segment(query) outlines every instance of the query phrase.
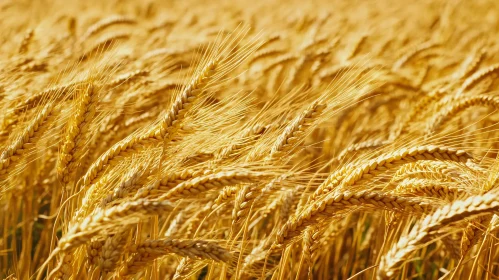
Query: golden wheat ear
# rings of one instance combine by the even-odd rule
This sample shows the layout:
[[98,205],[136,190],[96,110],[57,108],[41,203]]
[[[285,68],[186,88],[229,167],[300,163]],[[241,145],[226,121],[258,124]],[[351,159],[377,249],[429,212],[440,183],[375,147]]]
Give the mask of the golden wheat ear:
[[407,236],[403,236],[396,245],[392,247],[388,254],[382,258],[378,274],[380,279],[395,277],[408,256],[412,253],[420,246],[431,239],[431,237],[437,230],[450,224],[470,217],[474,217],[486,214],[491,211],[497,211],[496,208],[499,208],[499,203],[497,199],[497,193],[490,193],[485,195],[468,197],[468,199],[456,201],[453,204],[447,205],[427,216],[413,228]]
[[242,47],[235,48],[234,46],[244,33],[244,28],[240,32],[233,37],[228,37],[205,51],[206,55],[200,63],[198,68],[192,75],[189,82],[174,98],[167,113],[152,127],[142,134],[132,135],[120,141],[104,153],[90,166],[83,179],[83,184],[87,186],[94,182],[101,174],[104,167],[113,163],[113,159],[136,150],[141,146],[156,141],[168,142],[178,129],[189,112],[196,102],[209,96],[209,87],[219,83],[221,79],[230,74],[257,46],[257,42],[252,41],[248,44]]

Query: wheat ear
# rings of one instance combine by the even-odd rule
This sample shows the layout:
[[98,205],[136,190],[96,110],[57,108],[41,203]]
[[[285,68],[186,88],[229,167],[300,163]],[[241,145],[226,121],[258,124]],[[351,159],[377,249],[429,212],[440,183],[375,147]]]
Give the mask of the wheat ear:
[[117,87],[122,85],[129,84],[136,80],[149,74],[149,71],[145,70],[135,70],[135,71],[128,73],[123,74],[114,79],[107,83],[106,82],[106,87],[111,88]]
[[470,221],[464,230],[463,233],[460,244],[460,256],[465,257],[470,250],[474,245],[478,243],[478,242],[482,236],[480,229],[485,229],[485,225],[489,224],[492,218],[492,215],[482,216],[477,218]]
[[366,150],[373,149],[383,146],[390,143],[390,141],[384,140],[369,140],[357,143],[356,143],[350,146],[344,150],[338,155],[337,159],[338,161],[342,161],[348,155],[352,153],[357,153],[357,152]]
[[478,106],[485,106],[497,109],[499,108],[499,98],[493,96],[485,95],[476,96],[459,99],[454,103],[445,108],[436,114],[433,118],[428,124],[426,131],[426,134],[429,135],[434,133],[442,126],[459,113],[471,107]]
[[18,53],[23,54],[27,52],[28,51],[30,42],[31,42],[34,35],[34,30],[32,29],[30,29],[23,38],[21,43],[19,47]]
[[125,24],[129,25],[136,24],[136,20],[132,18],[123,16],[114,16],[106,18],[105,18],[97,22],[89,27],[81,37],[80,41],[84,42],[85,41],[93,35],[98,33],[108,27],[119,24]]
[[102,246],[100,250],[100,256],[98,260],[98,265],[103,272],[110,272],[114,271],[119,264],[121,256],[124,254],[124,249],[127,243],[127,239],[130,233],[130,227],[124,227],[118,231],[115,235],[107,237]]
[[77,101],[75,107],[75,111],[69,122],[63,137],[62,146],[59,152],[59,156],[57,164],[57,169],[59,177],[63,183],[68,183],[76,169],[78,164],[85,154],[84,148],[88,135],[91,121],[94,117],[99,99],[99,89],[94,85],[90,83]]
[[161,239],[159,240],[149,240],[135,246],[136,247],[131,250],[136,252],[125,264],[120,270],[119,275],[123,277],[126,276],[132,276],[151,264],[155,259],[172,253],[180,256],[198,259],[205,259],[224,262],[228,262],[231,258],[231,253],[214,242],[202,240]]
[[427,242],[431,240],[432,236],[440,229],[450,224],[461,220],[491,213],[499,210],[499,200],[496,193],[491,192],[483,195],[473,196],[463,200],[459,200],[455,201],[451,204],[438,209],[434,213],[427,216],[420,222],[415,225],[409,234],[402,236],[399,240],[381,259],[378,272],[378,279],[392,279],[397,276],[403,264],[412,253]]
[[214,201],[214,203],[212,207],[212,209],[215,209],[223,203],[235,196],[239,188],[236,186],[226,186],[220,191],[218,196],[217,197]]
[[330,175],[318,188],[311,197],[311,201],[315,200],[319,197],[331,191],[342,183],[345,186],[351,186],[362,183],[369,180],[373,177],[377,175],[385,172],[389,169],[393,169],[407,163],[423,160],[439,160],[444,161],[446,160],[458,162],[466,162],[473,157],[465,151],[445,147],[429,146],[417,146],[409,149],[405,148],[389,153],[382,155],[363,164],[357,167],[352,164],[347,165]]
[[105,166],[110,164],[113,159],[138,149],[140,145],[146,144],[151,141],[164,139],[168,133],[178,127],[193,104],[200,96],[209,79],[213,74],[218,62],[217,60],[213,60],[197,75],[193,78],[190,84],[183,89],[181,93],[174,101],[169,111],[161,120],[157,125],[143,134],[138,136],[133,135],[122,140],[114,145],[97,159],[91,166],[83,178],[84,185],[88,185],[98,178]]
[[395,190],[396,193],[401,194],[424,195],[435,198],[438,198],[447,201],[453,201],[460,197],[462,197],[464,193],[463,191],[451,185],[436,181],[424,179],[406,179],[399,183]]
[[392,68],[394,69],[398,69],[405,65],[407,63],[413,58],[417,55],[422,52],[438,46],[439,45],[434,42],[428,41],[430,42],[425,42],[415,47],[410,51],[407,52],[401,57],[396,61],[394,63]]
[[318,102],[315,102],[310,106],[298,116],[291,121],[287,126],[283,132],[278,138],[272,147],[270,154],[267,158],[267,160],[275,160],[279,159],[284,156],[287,152],[291,151],[293,147],[295,147],[301,142],[309,127],[313,125],[314,123],[320,116],[327,106]]
[[472,88],[478,83],[488,77],[492,75],[497,73],[499,70],[499,64],[495,64],[479,71],[478,71],[464,81],[464,82],[456,94],[456,96],[459,96],[463,94],[467,91]]
[[105,241],[103,240],[97,240],[95,241],[91,241],[86,247],[86,253],[87,263],[90,265],[96,265],[99,261],[101,252]]
[[484,59],[486,55],[487,51],[485,49],[479,48],[473,53],[463,62],[462,66],[458,72],[456,74],[456,78],[458,79],[462,79],[467,77],[477,70],[480,65],[480,64]]
[[79,60],[85,61],[99,55],[108,50],[119,41],[124,40],[128,40],[131,35],[129,32],[115,32],[117,33],[112,33],[101,38],[79,57]]
[[55,106],[51,103],[44,106],[44,107],[27,126],[23,130],[22,134],[5,149],[0,156],[0,178],[5,179],[8,175],[10,170],[12,170],[21,159],[24,153],[36,143],[47,129],[48,125],[55,116],[53,112]]
[[191,276],[193,275],[205,266],[206,266],[206,263],[190,258],[182,258],[175,270],[175,274],[173,276],[172,280],[176,280],[187,279]]
[[142,182],[144,175],[148,173],[147,170],[150,162],[146,162],[131,170],[126,175],[123,181],[120,182],[118,186],[114,189],[112,194],[110,194],[105,198],[101,202],[101,207],[105,207],[109,203],[115,200],[123,198],[128,195],[128,193],[133,191],[140,187],[143,182]]
[[128,202],[103,210],[89,216],[71,226],[68,231],[59,241],[58,246],[61,251],[68,251],[82,244],[89,242],[90,238],[106,227],[110,227],[119,222],[134,222],[134,218],[138,218],[150,215],[163,213],[171,211],[174,207],[167,201],[159,201],[139,200]]
[[437,179],[441,181],[446,181],[450,182],[465,176],[465,174],[459,173],[457,168],[453,164],[452,162],[440,161],[419,161],[406,164],[402,166],[396,171],[392,177],[390,184],[409,178],[430,179]]
[[211,189],[219,189],[225,186],[235,185],[243,183],[255,182],[264,179],[269,178],[269,175],[255,172],[222,172],[195,178],[189,181],[184,182],[178,185],[164,194],[160,196],[159,200],[168,199],[175,197],[187,197],[195,195]]
[[390,194],[367,191],[363,191],[355,193],[348,191],[340,193],[331,193],[324,198],[309,205],[302,211],[293,218],[288,221],[278,232],[275,244],[280,245],[286,244],[295,237],[301,234],[306,227],[332,218],[337,212],[347,210],[353,207],[364,206],[368,206],[391,211],[395,211],[411,213],[422,213],[431,208],[430,204],[420,199],[412,198],[406,198]]

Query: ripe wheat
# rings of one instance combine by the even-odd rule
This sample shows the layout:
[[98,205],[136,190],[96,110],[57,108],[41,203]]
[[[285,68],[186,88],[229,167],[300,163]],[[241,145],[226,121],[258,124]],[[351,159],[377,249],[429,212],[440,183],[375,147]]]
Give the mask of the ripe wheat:
[[177,1],[141,0],[113,1],[16,1],[0,1],[0,42],[0,266],[0,279],[494,279],[499,273],[497,262],[499,157],[498,41],[499,7],[494,0],[349,1],[331,0],[207,1],[193,0]]

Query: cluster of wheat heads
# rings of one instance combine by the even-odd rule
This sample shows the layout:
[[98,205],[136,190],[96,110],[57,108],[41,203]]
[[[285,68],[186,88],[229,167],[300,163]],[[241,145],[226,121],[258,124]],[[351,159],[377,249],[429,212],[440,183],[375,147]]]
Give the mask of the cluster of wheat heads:
[[363,1],[192,1],[15,1],[0,2],[0,230],[0,279],[450,279],[496,279],[499,275],[499,192],[499,131],[498,56],[499,4],[495,1],[405,1],[393,0]]

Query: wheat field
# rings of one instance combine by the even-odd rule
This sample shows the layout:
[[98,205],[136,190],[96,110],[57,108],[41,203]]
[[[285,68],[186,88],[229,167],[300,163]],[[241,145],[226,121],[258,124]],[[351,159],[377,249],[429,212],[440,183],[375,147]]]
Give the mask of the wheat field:
[[492,0],[421,0],[207,1],[113,0],[109,1],[5,0],[0,5],[0,279],[178,279],[382,279],[499,279],[499,2]]

